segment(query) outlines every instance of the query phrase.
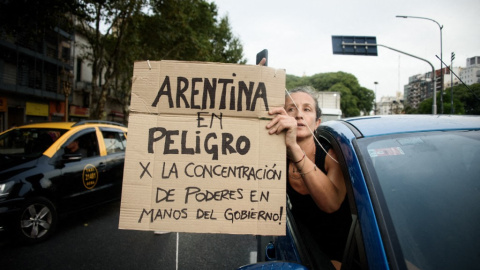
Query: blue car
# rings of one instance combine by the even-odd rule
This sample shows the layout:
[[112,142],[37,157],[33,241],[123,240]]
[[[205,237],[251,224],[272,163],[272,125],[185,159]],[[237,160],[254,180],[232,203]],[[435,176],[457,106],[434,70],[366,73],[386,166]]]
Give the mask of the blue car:
[[[480,269],[480,117],[437,115],[397,115],[393,116],[372,116],[324,122],[317,130],[317,135],[329,141],[336,153],[344,174],[352,220],[342,263],[342,269]],[[267,260],[241,269],[330,269],[326,258],[309,247],[308,241],[297,228],[291,214],[287,212],[287,236],[259,238],[259,261]]]

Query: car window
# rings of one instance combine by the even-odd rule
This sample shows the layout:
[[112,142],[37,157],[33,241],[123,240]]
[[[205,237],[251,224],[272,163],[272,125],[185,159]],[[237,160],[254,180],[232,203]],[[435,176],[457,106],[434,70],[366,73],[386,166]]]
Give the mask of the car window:
[[0,154],[21,156],[26,157],[36,157],[41,155],[46,150],[61,136],[67,131],[67,130],[43,128],[18,128],[5,133],[0,136]]
[[464,269],[471,262],[477,260],[480,247],[480,232],[477,227],[480,222],[480,181],[478,181],[480,149],[480,131],[457,131],[453,132],[441,132],[417,133],[408,135],[379,137],[371,139],[358,140],[369,169],[376,172],[376,181],[372,182],[378,185],[385,202],[381,211],[388,214],[394,227],[406,265],[412,265],[419,269]]
[[82,132],[81,135],[73,136],[62,146],[65,154],[80,153],[82,154],[83,158],[86,158],[99,156],[100,152],[99,151],[98,141],[95,129],[91,129],[86,132]]
[[108,130],[110,131],[102,131],[104,141],[107,152],[107,154],[109,154],[121,152],[125,152],[126,146],[126,138],[123,132],[119,131],[112,131]]

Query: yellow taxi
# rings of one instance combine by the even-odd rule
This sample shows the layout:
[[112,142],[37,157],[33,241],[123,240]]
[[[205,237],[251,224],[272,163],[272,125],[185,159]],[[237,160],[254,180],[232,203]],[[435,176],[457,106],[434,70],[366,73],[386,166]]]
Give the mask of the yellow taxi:
[[55,122],[31,124],[12,128],[0,134],[0,230],[12,231],[22,242],[33,243],[41,241],[47,238],[55,231],[59,218],[63,214],[119,199],[121,195],[127,133],[127,127],[114,122],[100,121],[82,121],[77,123],[73,122]]

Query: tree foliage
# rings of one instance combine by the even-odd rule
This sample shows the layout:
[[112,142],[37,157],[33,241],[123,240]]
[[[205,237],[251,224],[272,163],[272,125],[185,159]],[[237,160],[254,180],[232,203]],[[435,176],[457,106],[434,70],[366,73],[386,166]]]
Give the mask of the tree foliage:
[[[129,1],[127,0],[84,0],[79,2],[81,5],[81,11],[77,13],[83,14],[79,24],[77,24],[77,31],[81,33],[88,41],[88,53],[82,56],[90,61],[92,70],[92,100],[90,110],[90,117],[94,119],[106,119],[105,106],[107,97],[110,89],[124,84],[115,84],[124,73],[122,69],[126,67],[123,61],[125,52],[129,50],[127,46],[131,37],[127,35],[129,29],[134,22],[134,18],[140,14],[142,9],[145,4],[144,0]],[[123,89],[124,92],[129,90]]]
[[[453,87],[453,100],[454,114],[480,115],[480,85],[479,83],[468,86],[460,85]],[[417,110],[410,109],[406,111],[407,113],[418,114],[431,114],[432,112],[433,99],[429,98],[420,103]],[[444,114],[451,114],[451,91],[447,88],[443,97]],[[440,108],[440,104],[441,100],[439,95],[437,95],[437,113],[441,113],[438,108]]]
[[360,86],[356,77],[352,74],[341,72],[334,72],[330,73],[322,73],[309,76],[299,77],[292,75],[287,75],[287,89],[292,89],[296,87],[308,85],[313,87],[318,91],[323,91],[340,92],[341,98],[340,106],[344,117],[349,117],[358,116],[362,113],[367,116],[373,108],[374,96],[374,91]]
[[[188,0],[182,1],[168,0],[92,0],[82,0],[80,13],[84,14],[83,20],[88,24],[81,24],[78,29],[88,40],[90,44],[90,54],[85,56],[92,64],[92,100],[91,117],[97,119],[106,119],[105,106],[108,91],[113,88],[118,100],[123,104],[124,113],[128,114],[128,108],[134,61],[143,60],[180,60],[237,63],[245,63],[243,56],[243,48],[239,39],[233,36],[227,17],[219,18],[216,5],[203,0]],[[103,76],[103,83],[99,82]]]
[[137,30],[139,42],[138,58],[146,60],[181,60],[204,61],[234,63],[243,63],[247,62],[243,58],[243,48],[238,38],[233,36],[228,19],[228,17],[218,18],[218,13],[216,5],[202,0],[186,0],[182,1],[168,0],[151,0],[151,5],[152,15],[143,14],[139,20],[139,25]]

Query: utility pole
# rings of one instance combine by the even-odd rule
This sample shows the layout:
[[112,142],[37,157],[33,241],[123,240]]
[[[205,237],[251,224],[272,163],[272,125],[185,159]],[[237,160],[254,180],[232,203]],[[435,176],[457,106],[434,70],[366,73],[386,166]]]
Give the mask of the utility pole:
[[451,82],[451,114],[453,115],[455,111],[454,109],[453,100],[453,71],[452,73],[453,65],[453,61],[455,58],[455,54],[453,51],[451,54],[451,63],[450,68]]
[[[383,47],[392,50],[415,58],[426,62],[430,65],[432,69],[431,80],[431,85],[433,92],[433,97],[432,114],[436,115],[437,113],[436,93],[435,80],[435,69],[433,65],[427,60],[411,54],[380,44],[376,44],[376,37],[372,37],[340,36],[332,36],[332,46],[334,54],[355,55],[365,55],[378,56],[377,46]],[[350,42],[346,42],[346,40]]]
[[443,114],[444,113],[443,102],[444,79],[443,59],[443,50],[442,33],[443,25],[442,25],[436,21],[430,18],[413,16],[398,15],[395,17],[400,18],[409,18],[420,19],[429,20],[437,24],[440,30],[440,55],[441,69],[440,67],[441,75],[441,84],[440,91],[441,91],[440,95],[441,105],[440,103],[441,109],[441,114]]

